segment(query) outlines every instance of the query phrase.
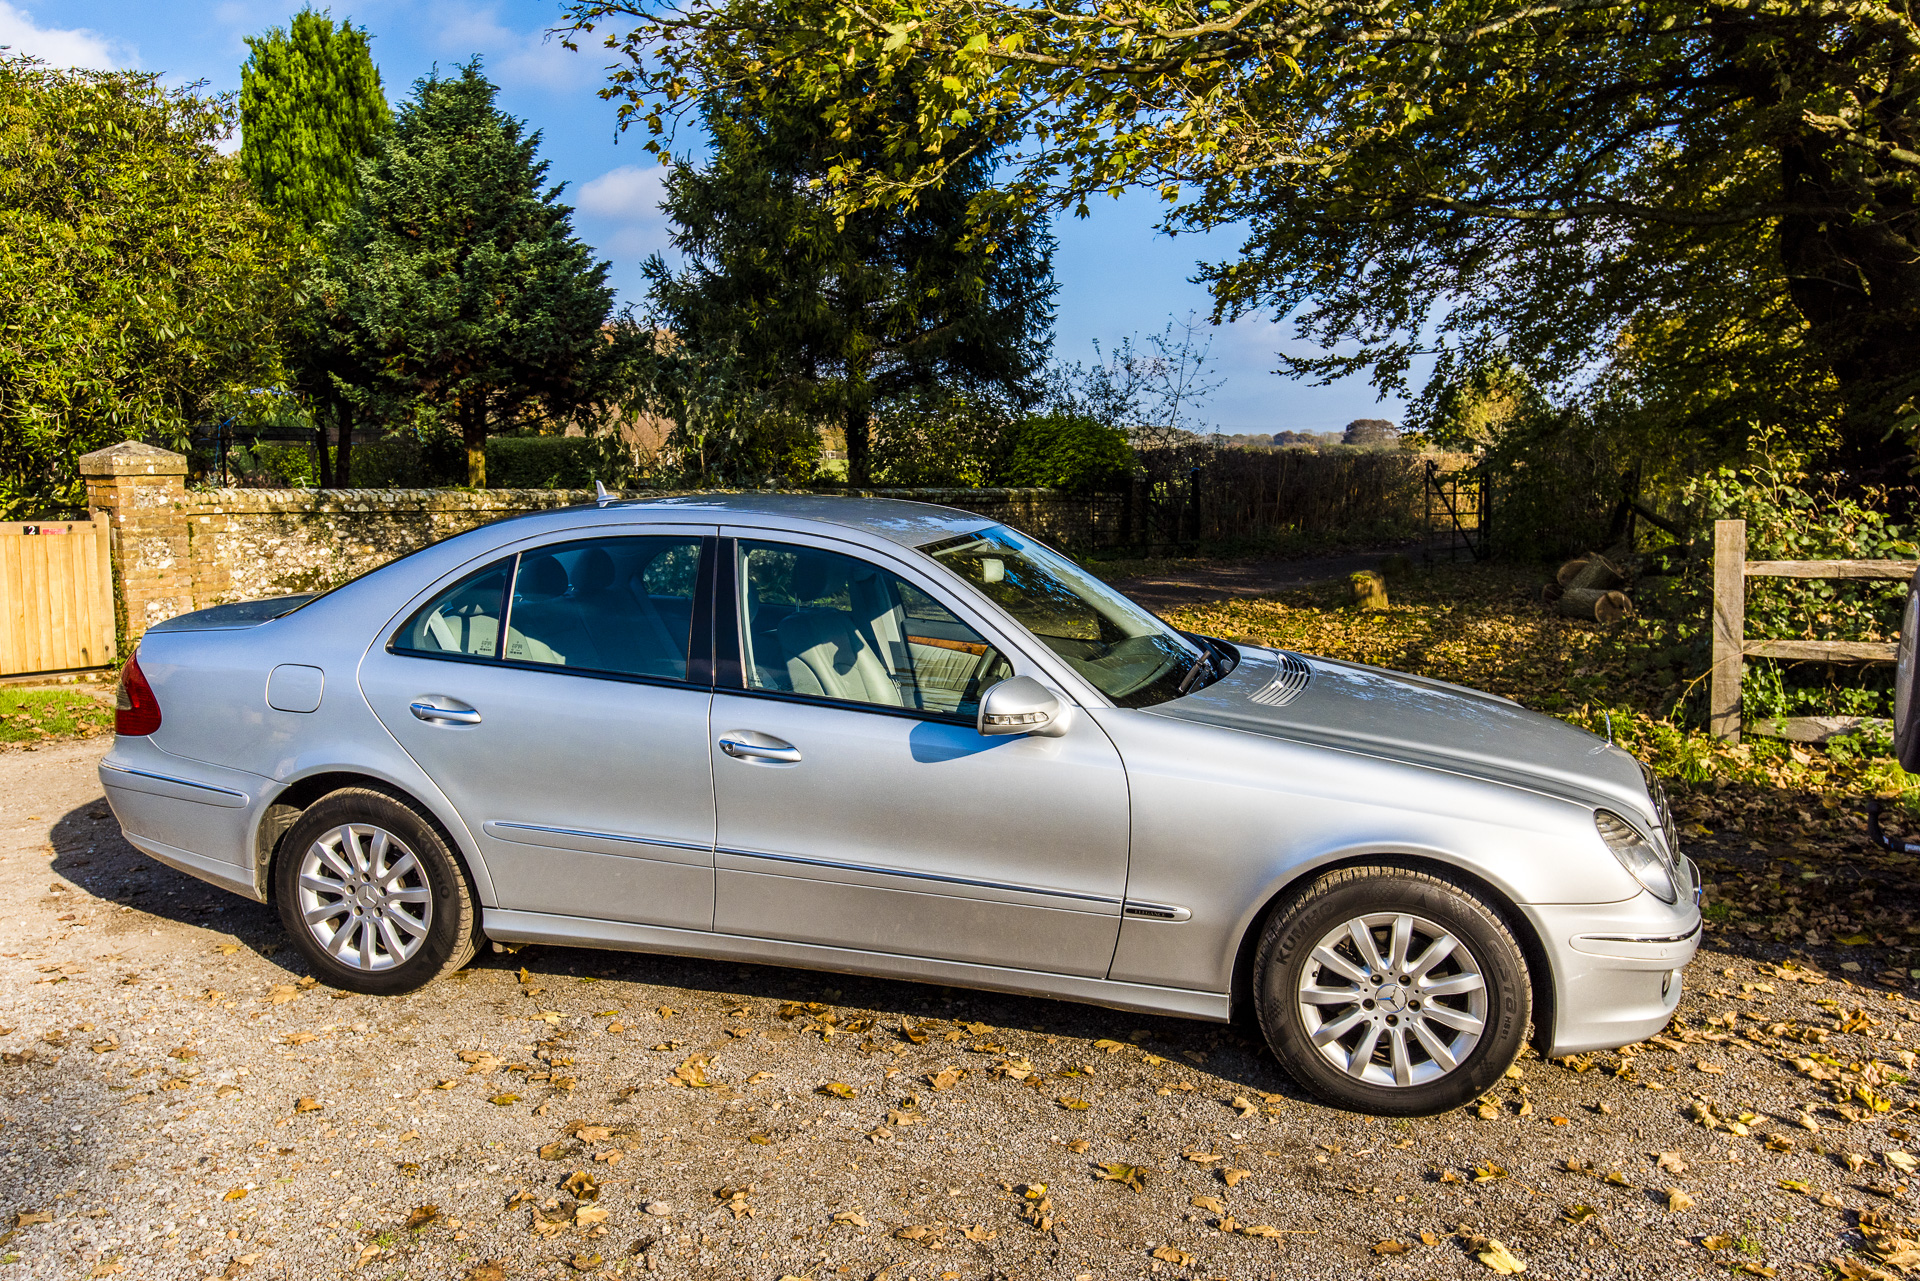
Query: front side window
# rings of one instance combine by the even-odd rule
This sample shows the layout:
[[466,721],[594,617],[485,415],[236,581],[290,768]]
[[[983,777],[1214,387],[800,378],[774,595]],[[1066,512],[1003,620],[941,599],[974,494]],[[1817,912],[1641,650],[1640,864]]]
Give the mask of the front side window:
[[982,690],[1013,674],[1010,664],[985,638],[932,597],[896,574],[851,556],[787,544],[741,542],[738,572],[746,681],[753,690],[807,695],[974,720]]
[[1118,706],[1144,708],[1182,695],[1203,659],[1198,649],[1158,618],[1050,549],[1002,525],[942,540],[920,548],[991,598]]
[[694,537],[610,537],[559,544],[513,556],[464,579],[418,612],[396,639],[396,649],[425,654],[453,654],[597,673],[686,680],[701,539]]

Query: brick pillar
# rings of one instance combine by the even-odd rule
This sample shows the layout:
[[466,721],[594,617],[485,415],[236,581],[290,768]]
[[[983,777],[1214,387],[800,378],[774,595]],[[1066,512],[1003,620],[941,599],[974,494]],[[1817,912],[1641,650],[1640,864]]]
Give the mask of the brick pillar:
[[187,461],[183,456],[136,441],[128,441],[81,456],[78,466],[87,486],[90,510],[109,515],[123,655],[149,626],[194,609],[185,485]]

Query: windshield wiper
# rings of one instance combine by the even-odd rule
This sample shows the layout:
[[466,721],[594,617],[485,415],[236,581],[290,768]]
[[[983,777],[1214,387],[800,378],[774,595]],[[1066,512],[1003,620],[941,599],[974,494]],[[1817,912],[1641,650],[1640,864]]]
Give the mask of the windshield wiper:
[[1183,697],[1191,691],[1200,675],[1213,670],[1213,660],[1210,654],[1203,650],[1183,678],[1177,689],[1175,697]]

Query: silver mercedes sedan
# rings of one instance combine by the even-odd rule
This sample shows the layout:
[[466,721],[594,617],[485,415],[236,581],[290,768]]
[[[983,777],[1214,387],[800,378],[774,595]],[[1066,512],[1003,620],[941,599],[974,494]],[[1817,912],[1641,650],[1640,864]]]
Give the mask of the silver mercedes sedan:
[[1205,1019],[1256,1021],[1279,1061],[1302,1085],[1335,1104],[1385,1114],[1428,1114],[1470,1102],[1499,1079],[1528,1038],[1551,1055],[1624,1045],[1663,1027],[1700,936],[1699,885],[1652,775],[1609,742],[1495,696],[1384,670],[1180,633],[1029,536],[956,509],[889,501],[753,494],[597,504],[509,519],[444,540],[325,594],[210,608],[151,628],[123,673],[116,740],[99,773],[129,841],[157,860],[276,908],[318,978],[366,994],[407,992],[467,963],[487,940],[666,952],[937,982]]

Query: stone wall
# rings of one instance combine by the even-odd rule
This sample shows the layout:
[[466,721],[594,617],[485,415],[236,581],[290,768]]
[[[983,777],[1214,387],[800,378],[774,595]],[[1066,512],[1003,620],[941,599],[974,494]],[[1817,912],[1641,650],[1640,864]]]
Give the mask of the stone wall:
[[[337,490],[185,489],[186,461],[178,454],[130,441],[82,457],[92,508],[108,513],[112,524],[121,634],[129,644],[155,623],[179,614],[222,603],[330,588],[406,553],[480,525],[524,513],[591,502],[593,492],[565,490]],[[1112,545],[1122,539],[1126,502],[1115,495],[1075,495],[1036,489],[840,491],[954,506],[1012,526],[1052,543],[1070,546]],[[645,491],[627,497],[665,497],[663,491]]]

